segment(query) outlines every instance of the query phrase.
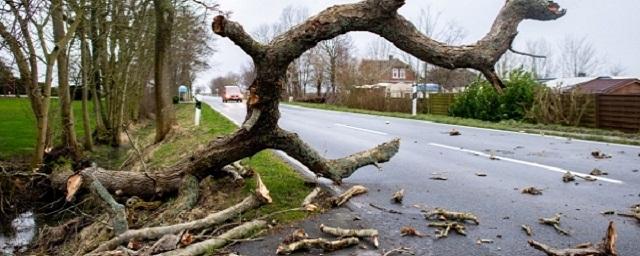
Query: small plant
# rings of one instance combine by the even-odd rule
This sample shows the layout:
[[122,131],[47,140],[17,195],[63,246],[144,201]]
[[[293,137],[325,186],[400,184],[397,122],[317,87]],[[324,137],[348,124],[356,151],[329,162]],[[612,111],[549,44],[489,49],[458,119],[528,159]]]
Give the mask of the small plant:
[[536,89],[541,87],[531,74],[522,70],[513,70],[505,80],[505,88],[502,94],[498,93],[489,82],[483,79],[474,81],[465,91],[458,96],[450,108],[450,114],[459,117],[471,118],[497,122],[503,120],[523,120],[528,110],[533,105]]
[[173,96],[172,100],[173,102],[173,104],[178,104],[180,100],[179,96]]

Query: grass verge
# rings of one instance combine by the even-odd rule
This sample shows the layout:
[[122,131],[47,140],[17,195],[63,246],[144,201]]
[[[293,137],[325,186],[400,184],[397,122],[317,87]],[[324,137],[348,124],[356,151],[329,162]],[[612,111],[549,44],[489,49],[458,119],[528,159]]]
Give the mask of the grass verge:
[[[237,127],[234,123],[205,105],[202,109],[201,126],[194,126],[194,104],[178,104],[176,110],[176,116],[180,127],[171,138],[155,148],[149,160],[149,167],[160,167],[169,166],[183,158],[187,157],[200,147],[219,136],[232,133]],[[262,207],[257,210],[247,213],[248,217],[263,215],[299,207],[303,199],[312,190],[305,183],[301,176],[272,151],[266,150],[242,161],[260,174],[273,199],[273,203]],[[139,145],[149,145],[155,137],[153,124],[147,124],[139,127],[131,133]],[[255,187],[255,179],[246,179],[242,193],[230,193],[226,195],[225,203],[237,202],[249,194]],[[274,219],[286,223],[305,218],[306,212],[292,211],[275,215]]]
[[[19,156],[28,156],[32,154],[35,145],[36,131],[36,121],[28,98],[0,98],[0,159],[8,159]],[[60,130],[61,124],[59,112],[60,112],[59,101],[52,98],[50,108],[50,117],[53,118],[51,123],[53,127],[55,140],[59,143]],[[80,101],[74,101],[72,105],[75,119],[74,125],[77,136],[79,140],[84,136],[81,103]],[[93,114],[89,115],[94,128]]]
[[385,112],[357,109],[327,104],[294,102],[282,102],[285,104],[311,108],[335,111],[356,113],[418,120],[429,121],[437,123],[466,126],[527,133],[536,134],[541,134],[587,140],[614,143],[634,145],[640,145],[640,133],[626,133],[619,131],[557,125],[534,124],[518,121],[512,121],[490,122],[481,120],[438,115],[420,114],[413,116],[407,113]]

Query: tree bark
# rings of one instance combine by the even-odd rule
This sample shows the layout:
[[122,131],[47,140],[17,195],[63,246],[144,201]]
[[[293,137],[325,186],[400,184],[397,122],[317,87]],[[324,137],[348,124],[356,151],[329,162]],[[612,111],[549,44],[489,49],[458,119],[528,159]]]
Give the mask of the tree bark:
[[[93,144],[92,133],[89,115],[89,102],[88,102],[90,82],[90,72],[92,68],[91,65],[89,53],[89,47],[86,40],[86,28],[88,28],[87,20],[82,17],[82,29],[78,31],[81,42],[81,64],[82,86],[82,114],[84,134],[84,149],[91,151],[93,150]],[[99,118],[96,114],[96,119],[100,119]]]
[[58,89],[61,112],[62,130],[62,138],[63,146],[68,149],[74,159],[80,159],[81,153],[77,143],[77,138],[74,127],[74,118],[72,110],[69,80],[68,60],[66,51],[67,47],[67,42],[64,41],[65,36],[65,32],[63,16],[63,4],[61,0],[51,0],[51,10],[53,29],[54,40],[58,51],[57,57]]
[[169,132],[175,123],[174,109],[170,101],[170,94],[168,90],[171,88],[169,76],[170,75],[169,66],[168,52],[171,48],[171,39],[174,14],[174,9],[170,0],[154,0],[155,11],[156,15],[156,23],[155,68],[154,74],[155,86],[156,116],[156,134],[155,141],[159,142],[163,140]]

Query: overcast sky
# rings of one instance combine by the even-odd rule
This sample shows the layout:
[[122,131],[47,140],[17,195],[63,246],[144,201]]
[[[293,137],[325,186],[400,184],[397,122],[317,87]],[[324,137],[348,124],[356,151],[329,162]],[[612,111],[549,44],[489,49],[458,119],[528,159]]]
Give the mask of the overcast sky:
[[[526,41],[544,38],[555,46],[568,35],[578,37],[585,36],[591,42],[601,58],[606,61],[603,71],[607,71],[609,66],[616,64],[622,65],[626,70],[622,75],[640,77],[640,0],[555,0],[564,8],[568,9],[567,15],[559,20],[547,22],[525,21],[519,27],[520,32],[515,43],[515,47],[524,50]],[[486,34],[505,0],[407,0],[405,5],[400,9],[400,13],[409,19],[416,20],[421,9],[430,8],[432,12],[440,12],[442,21],[453,21],[466,30],[465,43],[473,43]],[[240,22],[248,32],[252,32],[261,24],[272,23],[278,19],[283,8],[290,5],[304,7],[313,15],[330,6],[337,4],[349,3],[358,1],[331,0],[327,1],[309,0],[217,0],[223,10],[232,11],[231,19]],[[212,68],[199,74],[194,85],[206,85],[211,78],[225,74],[230,71],[238,72],[241,66],[250,61],[249,57],[229,40],[216,36],[215,46],[217,51],[211,59]],[[366,53],[367,44],[378,36],[368,33],[351,33],[360,56]]]

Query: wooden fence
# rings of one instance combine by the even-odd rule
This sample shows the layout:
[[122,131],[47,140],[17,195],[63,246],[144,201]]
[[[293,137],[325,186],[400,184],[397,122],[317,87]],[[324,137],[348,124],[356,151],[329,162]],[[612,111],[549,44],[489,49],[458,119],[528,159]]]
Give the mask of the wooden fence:
[[[583,105],[586,107],[579,120],[579,126],[595,128],[622,130],[628,132],[640,132],[640,95],[609,95],[595,94],[581,96],[573,100],[567,100],[563,99],[563,105],[568,104],[574,104]],[[392,112],[411,113],[411,99],[407,97],[405,98],[390,98],[386,96],[384,89],[356,89],[350,91],[346,96],[342,98],[341,105],[351,108],[354,108],[386,112]],[[455,99],[455,94],[430,94],[428,98],[418,99],[418,113],[440,115],[449,115],[449,108]],[[573,107],[567,106],[562,107],[568,112]]]
[[[411,113],[412,106],[412,102],[409,97],[399,98],[394,98],[386,97],[385,89],[353,89],[346,96],[342,98],[340,105],[347,106],[345,107],[385,112],[390,112]],[[428,98],[422,98],[418,99],[417,110],[418,113],[427,114],[448,115],[449,106],[453,103],[455,94],[430,94]]]
[[640,95],[595,95],[595,111],[597,114],[595,119],[596,127],[607,129],[614,129],[632,132],[640,132]]

